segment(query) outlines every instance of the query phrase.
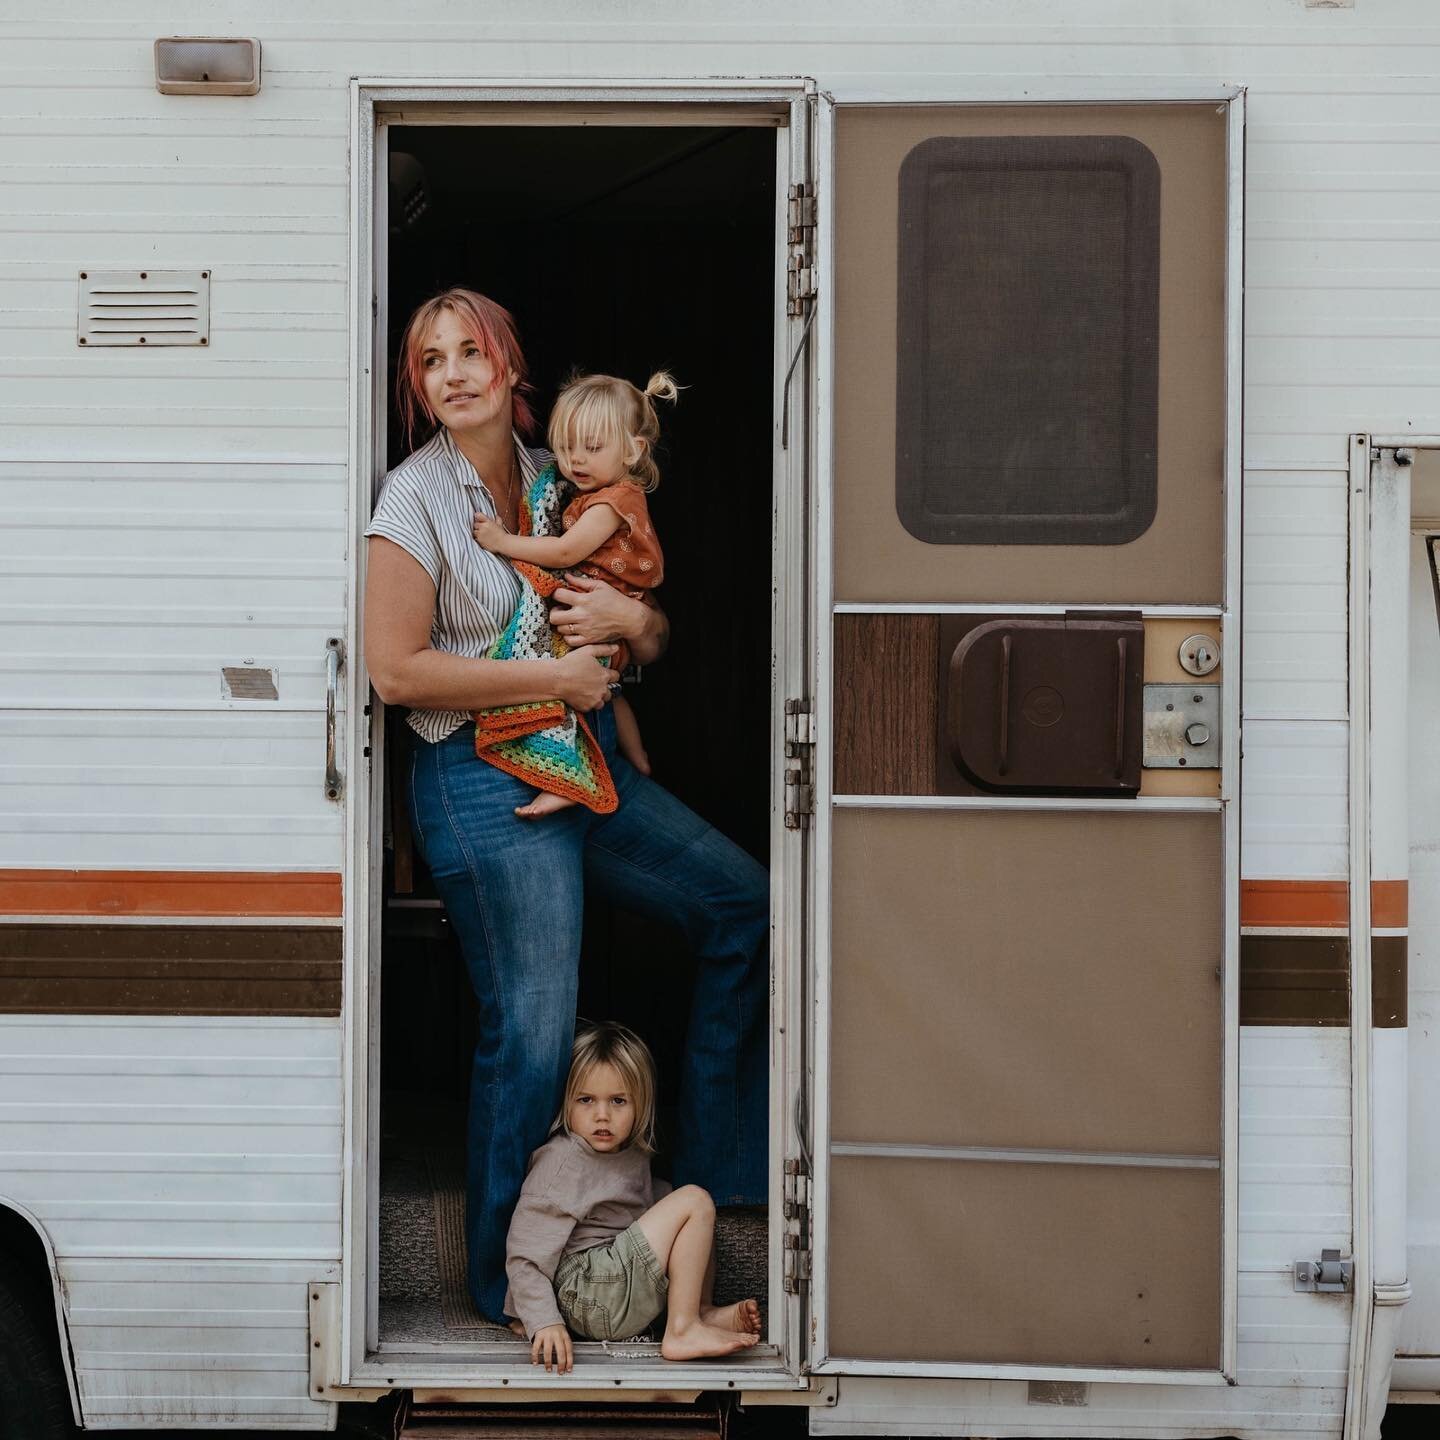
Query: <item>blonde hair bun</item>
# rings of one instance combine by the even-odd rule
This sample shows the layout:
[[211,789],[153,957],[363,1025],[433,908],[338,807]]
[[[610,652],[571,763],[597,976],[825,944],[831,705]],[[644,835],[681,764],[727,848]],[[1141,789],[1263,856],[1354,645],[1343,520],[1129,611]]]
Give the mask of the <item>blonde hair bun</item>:
[[657,371],[651,375],[643,391],[647,398],[674,403],[678,398],[680,388],[670,374],[665,371]]

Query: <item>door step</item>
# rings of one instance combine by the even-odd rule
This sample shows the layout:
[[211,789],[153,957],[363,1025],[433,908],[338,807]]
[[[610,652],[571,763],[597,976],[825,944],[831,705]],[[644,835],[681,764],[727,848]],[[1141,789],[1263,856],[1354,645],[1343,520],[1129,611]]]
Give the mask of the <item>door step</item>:
[[722,1400],[687,1405],[667,1403],[646,1405],[633,1403],[502,1405],[442,1403],[405,1405],[400,1413],[396,1440],[542,1440],[563,1440],[571,1436],[587,1440],[725,1440],[727,1412]]

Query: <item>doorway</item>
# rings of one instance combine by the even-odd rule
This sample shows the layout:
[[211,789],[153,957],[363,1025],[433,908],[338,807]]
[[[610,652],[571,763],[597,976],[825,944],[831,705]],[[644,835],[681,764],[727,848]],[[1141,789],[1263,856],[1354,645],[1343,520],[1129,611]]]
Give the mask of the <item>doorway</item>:
[[[661,486],[650,501],[668,573],[660,598],[673,625],[671,653],[627,684],[658,781],[763,862],[770,860],[773,429],[776,230],[776,133],[773,126],[393,124],[388,127],[389,217],[386,262],[388,395],[404,323],[417,304],[450,284],[481,289],[516,315],[542,418],[571,370],[614,372],[642,384],[653,369],[668,368],[684,388],[678,406],[662,415]],[[529,1349],[476,1316],[463,1288],[463,1116],[475,1011],[460,955],[408,831],[401,794],[388,785],[381,922],[377,1349],[388,1356],[411,1351],[524,1365]],[[661,1096],[657,1173],[664,1173],[693,967],[682,937],[594,902],[587,907],[581,965],[579,1014],[620,1020],[640,1032],[656,1054]],[[770,1266],[768,1217],[751,1211],[723,1217],[716,1300],[765,1292]],[[409,449],[393,411],[387,427],[387,464],[397,463]],[[392,772],[407,728],[397,711],[385,724]]]

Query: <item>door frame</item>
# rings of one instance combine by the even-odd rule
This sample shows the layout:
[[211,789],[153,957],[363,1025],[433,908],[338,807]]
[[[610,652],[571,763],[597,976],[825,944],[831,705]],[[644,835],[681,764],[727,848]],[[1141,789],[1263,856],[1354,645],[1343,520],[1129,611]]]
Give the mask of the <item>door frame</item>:
[[[811,1291],[812,1371],[824,1374],[1027,1380],[1036,1379],[1163,1384],[1231,1384],[1236,1376],[1238,1267],[1239,912],[1240,856],[1243,311],[1245,89],[1228,85],[1128,87],[1119,96],[1099,83],[1020,89],[1009,77],[989,83],[966,76],[964,94],[942,93],[929,76],[880,90],[866,83],[823,91],[817,118],[817,464],[815,491],[815,663],[814,904],[813,1111],[813,1277]],[[1221,811],[1224,852],[1223,886],[1222,1235],[1221,1365],[1217,1371],[1019,1364],[867,1361],[831,1357],[828,1346],[828,1208],[830,1141],[830,1020],[831,820],[836,804],[833,793],[833,615],[843,612],[888,613],[1062,613],[1068,608],[1097,609],[1097,605],[835,604],[833,583],[834,337],[834,112],[838,105],[962,106],[1204,103],[1221,105],[1227,116],[1225,266],[1224,602],[1222,606],[1144,606],[1144,615],[1213,615],[1221,621],[1226,677],[1222,697],[1222,789],[1219,801],[1151,798],[1123,802],[1128,808],[1169,811],[1204,809]],[[916,809],[1113,810],[1118,802],[969,796],[909,798],[849,796],[848,803]]]
[[[806,517],[814,450],[810,442],[812,365],[801,363],[792,379],[790,433],[783,444],[781,427],[787,366],[807,339],[804,316],[786,316],[788,185],[810,176],[814,83],[801,77],[768,79],[356,78],[350,84],[349,414],[351,490],[347,753],[353,758],[346,818],[344,909],[346,982],[342,1010],[345,1107],[339,1358],[341,1387],[414,1387],[515,1399],[516,1359],[378,1355],[379,1045],[380,970],[384,804],[383,766],[361,759],[384,754],[383,706],[374,706],[364,659],[365,528],[386,466],[388,126],[396,124],[489,124],[524,107],[526,124],[591,124],[766,124],[777,130],[772,408],[772,554],[771,833],[770,1244],[770,1341],[780,1347],[781,1364],[724,1370],[731,1389],[753,1391],[801,1388],[805,1311],[800,1294],[786,1294],[783,1281],[783,1160],[802,1151],[806,1074],[802,941],[807,877],[805,833],[784,825],[784,699],[808,693]],[[606,1372],[606,1390],[665,1391],[714,1388],[714,1366],[675,1364],[626,1358],[622,1373]],[[565,1377],[522,1378],[526,1389],[562,1394],[595,1382],[594,1370]]]

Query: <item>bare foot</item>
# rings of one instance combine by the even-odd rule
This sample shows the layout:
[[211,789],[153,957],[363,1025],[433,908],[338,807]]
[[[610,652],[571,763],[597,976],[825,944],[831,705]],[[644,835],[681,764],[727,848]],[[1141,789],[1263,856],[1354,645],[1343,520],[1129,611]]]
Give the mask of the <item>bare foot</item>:
[[671,1360],[683,1360],[727,1355],[757,1344],[758,1335],[720,1328],[696,1320],[682,1329],[671,1324],[667,1328],[661,1344],[661,1357]]
[[761,1319],[758,1303],[752,1298],[721,1307],[701,1307],[701,1323],[711,1327],[756,1336],[761,1334]]
[[508,1323],[507,1328],[521,1337],[525,1339],[525,1330],[523,1322],[518,1319],[514,1319]]
[[539,818],[572,807],[576,802],[566,798],[542,791],[536,795],[534,799],[524,806],[516,807],[514,813],[521,818]]

